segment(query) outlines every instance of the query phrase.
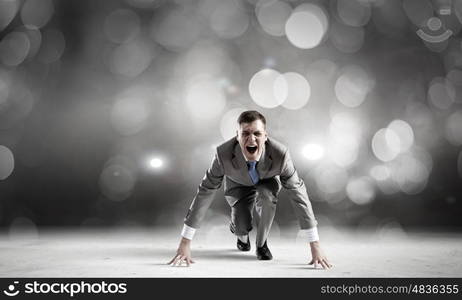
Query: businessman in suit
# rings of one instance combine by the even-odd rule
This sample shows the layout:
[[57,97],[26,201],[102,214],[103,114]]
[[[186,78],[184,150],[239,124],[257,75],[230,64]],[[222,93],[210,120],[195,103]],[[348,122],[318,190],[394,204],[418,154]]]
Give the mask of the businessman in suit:
[[316,220],[309,200],[304,182],[299,178],[288,151],[287,147],[273,139],[268,137],[266,130],[266,119],[262,114],[256,111],[244,111],[237,120],[238,125],[237,136],[218,146],[211,166],[207,171],[190,206],[189,210],[185,218],[181,241],[176,254],[169,264],[176,266],[193,263],[190,247],[191,241],[196,230],[200,225],[207,211],[213,200],[215,192],[224,183],[225,197],[231,208],[230,231],[237,236],[237,248],[242,251],[249,251],[251,247],[249,233],[252,229],[252,221],[255,217],[257,226],[256,243],[256,254],[258,260],[271,260],[272,256],[267,240],[268,236],[275,214],[278,194],[283,186],[287,189],[302,231],[304,232],[310,245],[312,257],[310,264],[320,265],[327,270],[331,265],[322,251],[320,246]]

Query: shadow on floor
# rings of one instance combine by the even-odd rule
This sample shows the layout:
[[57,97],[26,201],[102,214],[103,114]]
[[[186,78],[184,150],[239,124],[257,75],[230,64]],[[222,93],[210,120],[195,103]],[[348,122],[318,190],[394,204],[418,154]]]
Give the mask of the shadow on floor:
[[198,249],[193,251],[193,257],[195,257],[198,259],[204,258],[205,259],[231,260],[256,260],[255,254],[252,250],[248,252],[242,252],[236,249]]
[[[105,256],[109,257],[113,256],[118,257],[149,257],[158,259],[163,257],[166,263],[175,256],[176,249],[154,248],[132,248],[129,247],[125,248],[117,248],[109,249],[105,252]],[[202,260],[203,259],[226,260],[257,260],[254,251],[244,252],[239,251],[236,249],[192,249],[192,255],[194,259]]]

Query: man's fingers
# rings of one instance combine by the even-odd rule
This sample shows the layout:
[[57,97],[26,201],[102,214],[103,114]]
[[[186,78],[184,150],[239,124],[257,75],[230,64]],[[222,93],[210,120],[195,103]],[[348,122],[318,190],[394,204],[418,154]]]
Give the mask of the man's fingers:
[[176,266],[181,266],[183,262],[184,258],[184,257],[185,256],[181,255],[178,261]]
[[181,255],[177,255],[177,256],[173,263],[172,262],[172,266],[178,266],[181,262]]
[[177,266],[175,267],[182,266],[184,262],[189,268],[190,264],[195,263],[191,258],[185,255],[177,254],[168,264],[172,266]]
[[169,265],[173,263],[173,262],[177,256],[176,254],[167,264]]
[[333,267],[332,266],[332,264],[326,259],[324,259],[324,261],[329,268]]
[[167,264],[174,266],[179,258],[179,255],[177,255]]
[[323,269],[328,269],[328,267],[324,260],[320,260],[320,264],[322,265]]

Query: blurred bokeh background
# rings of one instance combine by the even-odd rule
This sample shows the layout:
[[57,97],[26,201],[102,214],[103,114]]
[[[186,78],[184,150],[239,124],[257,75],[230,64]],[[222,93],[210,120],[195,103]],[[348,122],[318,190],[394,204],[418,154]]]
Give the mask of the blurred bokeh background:
[[[460,30],[462,26],[462,0],[341,0],[319,1],[279,0],[62,0],[0,0],[0,226],[12,232],[18,227],[63,226],[180,226],[199,183],[213,156],[214,147],[235,135],[237,115],[245,109],[257,109],[267,117],[269,135],[288,145],[299,173],[305,181],[320,225],[383,228],[435,228],[458,229],[462,224],[462,49]],[[294,226],[296,220],[290,204],[282,191],[274,226]],[[208,214],[208,221],[227,217],[229,209],[220,190]]]

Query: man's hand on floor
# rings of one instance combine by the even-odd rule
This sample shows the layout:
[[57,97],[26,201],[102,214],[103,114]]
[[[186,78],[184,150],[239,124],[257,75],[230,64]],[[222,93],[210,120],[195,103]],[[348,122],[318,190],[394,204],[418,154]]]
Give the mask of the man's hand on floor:
[[191,254],[190,246],[191,240],[184,238],[182,238],[176,254],[174,257],[168,264],[172,266],[182,266],[184,262],[189,268],[190,264],[195,263],[192,259]]
[[319,264],[325,269],[329,269],[333,266],[329,262],[321,249],[319,242],[320,241],[316,241],[310,243],[312,258],[311,262],[308,264],[310,265],[314,264],[314,266],[316,269],[318,264]]

